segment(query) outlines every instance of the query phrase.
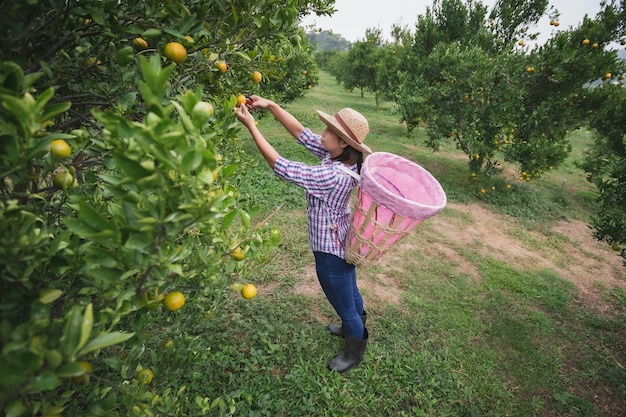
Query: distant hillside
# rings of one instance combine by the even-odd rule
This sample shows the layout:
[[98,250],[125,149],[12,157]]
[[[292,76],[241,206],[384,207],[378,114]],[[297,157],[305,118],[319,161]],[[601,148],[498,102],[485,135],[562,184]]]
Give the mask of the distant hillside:
[[318,33],[308,33],[307,36],[309,40],[310,44],[314,45],[316,51],[335,50],[346,51],[350,48],[351,44],[348,40],[344,39],[341,35],[335,34],[331,31],[322,31]]

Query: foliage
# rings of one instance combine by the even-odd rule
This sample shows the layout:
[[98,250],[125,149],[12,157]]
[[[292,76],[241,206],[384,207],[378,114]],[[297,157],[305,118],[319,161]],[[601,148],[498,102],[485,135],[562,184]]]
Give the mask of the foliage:
[[278,45],[277,49],[279,57],[275,58],[271,54],[268,58],[270,62],[275,61],[272,75],[269,77],[268,82],[263,83],[260,88],[260,93],[279,101],[288,102],[292,101],[303,96],[305,92],[315,86],[318,82],[317,66],[313,55],[313,51],[311,46],[307,44],[306,37],[303,31],[301,29],[289,39]]
[[[582,125],[593,107],[587,104],[589,96],[594,95],[595,104],[603,100],[620,109],[622,96],[607,94],[608,88],[597,88],[625,75],[626,65],[613,48],[617,42],[626,43],[626,17],[623,2],[606,1],[596,19],[586,17],[577,28],[558,29],[558,11],[551,8],[546,0],[527,0],[520,2],[497,1],[491,11],[481,3],[458,0],[435,1],[418,19],[414,33],[394,26],[392,43],[381,42],[370,30],[366,34],[366,41],[355,43],[346,55],[335,60],[342,65],[331,66],[334,76],[348,88],[360,88],[374,93],[378,106],[381,98],[393,101],[409,135],[421,125],[427,129],[426,145],[436,151],[449,141],[466,154],[470,175],[488,177],[502,171],[502,161],[515,163],[519,168],[519,181],[531,181],[562,164],[571,150],[567,134]],[[621,191],[603,181],[601,193],[606,196],[602,209],[608,217],[594,222],[598,227],[606,227],[610,221],[613,233],[620,231],[619,208]],[[542,45],[534,44],[537,34],[531,31],[544,16],[550,18],[554,30],[550,39]],[[609,125],[614,126],[620,142],[625,129],[616,121]],[[620,178],[622,167],[618,164],[612,171],[611,178]],[[606,231],[599,231],[598,237],[606,235]],[[610,241],[623,241],[615,236]]]
[[593,147],[589,149],[582,167],[588,174],[588,179],[598,188],[598,207],[592,221],[596,237],[600,240],[604,240],[613,245],[626,245],[626,215],[623,209],[626,205],[626,136],[624,132],[626,124],[626,91],[621,84],[606,83],[603,87],[592,90],[587,96],[586,105],[589,110],[589,125],[598,132]]
[[357,88],[361,91],[361,98],[366,90],[377,95],[379,90],[377,83],[376,69],[380,59],[379,51],[382,44],[382,34],[380,30],[371,28],[366,30],[365,40],[361,41],[355,42],[349,50],[341,67],[341,71],[337,72],[337,80],[344,85],[345,88],[350,91]]
[[316,52],[329,51],[347,51],[350,46],[350,42],[339,35],[335,34],[330,31],[323,30],[318,32],[314,32],[306,33],[310,43],[314,46]]
[[[225,399],[198,395],[192,402],[176,380],[165,380],[151,340],[158,337],[158,329],[147,330],[146,323],[167,322],[199,300],[216,306],[230,284],[246,278],[251,260],[264,260],[277,244],[279,235],[251,222],[256,211],[237,190],[247,164],[236,141],[238,132],[232,113],[239,92],[260,92],[270,80],[282,76],[284,88],[274,97],[291,100],[316,80],[314,67],[305,75],[300,67],[313,62],[297,27],[298,19],[306,13],[329,13],[333,2],[293,0],[285,2],[213,2],[170,0],[164,2],[70,1],[3,2],[0,7],[0,267],[0,409],[7,415],[199,415],[212,410],[233,414]],[[168,292],[183,291],[188,301],[179,312],[169,313],[159,305]],[[180,42],[176,58],[164,47],[170,42]],[[170,357],[175,365],[188,360],[186,351]],[[230,251],[242,248],[245,260],[235,260]],[[250,78],[254,70],[264,74],[260,85]],[[51,148],[52,141],[61,141],[61,152]],[[153,372],[153,381],[134,379]],[[149,389],[159,383],[163,391]]]

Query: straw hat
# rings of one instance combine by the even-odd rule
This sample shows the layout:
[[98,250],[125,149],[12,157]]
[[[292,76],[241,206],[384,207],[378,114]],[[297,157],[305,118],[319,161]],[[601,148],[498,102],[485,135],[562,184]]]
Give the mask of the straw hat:
[[328,127],[349,145],[360,152],[371,154],[372,150],[366,145],[363,142],[369,131],[368,123],[365,117],[358,112],[350,108],[343,108],[333,115],[329,115],[321,111],[317,111],[319,117]]

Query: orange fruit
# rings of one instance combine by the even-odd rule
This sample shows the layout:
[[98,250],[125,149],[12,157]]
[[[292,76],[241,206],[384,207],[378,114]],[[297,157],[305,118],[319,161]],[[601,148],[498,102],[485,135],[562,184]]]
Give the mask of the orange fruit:
[[88,374],[91,374],[93,371],[92,365],[88,362],[86,361],[82,361],[78,364],[84,369],[85,373],[83,374],[72,378],[72,382],[79,383],[87,382],[89,381]]
[[165,343],[164,342],[164,347],[167,349],[168,348],[173,344],[173,340],[171,339],[167,339]]
[[71,154],[71,147],[65,141],[61,139],[57,139],[52,141],[50,148],[52,155],[58,160],[68,158]]
[[79,364],[85,371],[87,373],[91,374],[93,371],[92,365],[88,362],[86,361],[83,361],[79,362]]
[[97,62],[96,58],[92,57],[89,57],[85,59],[84,63],[84,67],[89,67],[93,66]]
[[176,311],[180,309],[184,305],[185,301],[184,295],[181,292],[175,291],[168,294],[165,298],[163,302],[167,310],[172,311]]
[[154,376],[153,372],[149,369],[145,368],[141,370],[140,370],[135,377],[136,379],[142,383],[147,385],[148,384],[153,380]]
[[245,255],[240,247],[236,247],[231,253],[231,256],[234,260],[239,261],[241,261],[245,259]]
[[60,189],[66,189],[72,187],[74,183],[74,177],[68,172],[64,171],[60,171],[55,174],[53,178],[53,182],[54,186]]
[[252,284],[247,284],[242,287],[241,292],[242,296],[246,299],[250,299],[254,298],[257,294],[257,288]]
[[241,94],[237,96],[237,106],[240,106],[246,104],[246,96],[242,94]]
[[582,42],[583,45],[588,45],[590,44],[590,40],[588,39],[584,39]]
[[222,74],[226,72],[228,68],[226,62],[222,61],[217,61],[215,64],[215,65],[219,70]]
[[251,79],[253,82],[258,84],[259,83],[262,81],[262,74],[258,71],[254,71],[251,75]]
[[203,120],[207,119],[214,114],[214,109],[212,105],[208,102],[200,101],[193,106],[192,113],[192,117],[196,119]]
[[592,45],[592,49],[593,48],[595,49],[599,47],[599,44],[597,43],[593,43]]
[[139,38],[135,38],[132,42],[133,47],[138,50],[144,50],[148,48],[148,44],[147,41],[142,38],[138,37]]
[[187,52],[184,46],[177,42],[170,42],[165,46],[164,51],[165,56],[172,61],[176,63],[182,63],[186,60],[187,56]]

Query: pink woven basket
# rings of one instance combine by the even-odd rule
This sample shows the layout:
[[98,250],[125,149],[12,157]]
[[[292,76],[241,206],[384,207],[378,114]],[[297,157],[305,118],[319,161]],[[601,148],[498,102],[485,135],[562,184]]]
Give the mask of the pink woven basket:
[[420,223],[426,219],[439,213],[446,206],[446,194],[437,180],[424,168],[406,159],[390,153],[382,152],[374,152],[365,159],[361,172],[361,181],[344,248],[347,262],[359,266],[366,266],[376,261],[385,253],[405,237]]

